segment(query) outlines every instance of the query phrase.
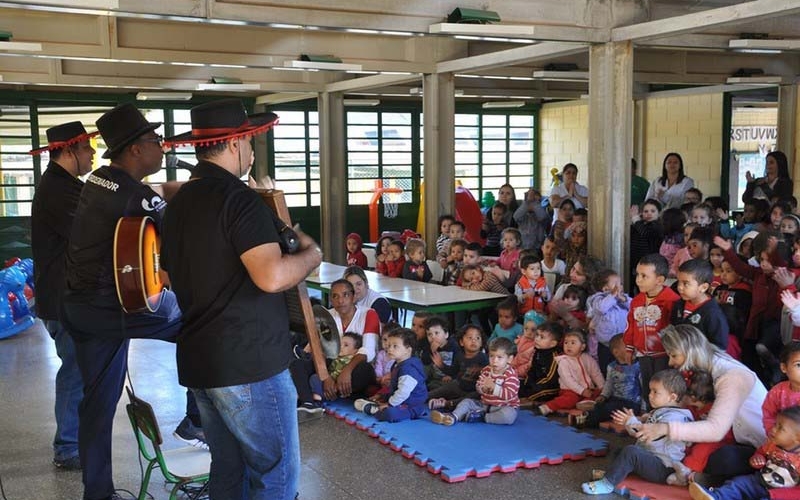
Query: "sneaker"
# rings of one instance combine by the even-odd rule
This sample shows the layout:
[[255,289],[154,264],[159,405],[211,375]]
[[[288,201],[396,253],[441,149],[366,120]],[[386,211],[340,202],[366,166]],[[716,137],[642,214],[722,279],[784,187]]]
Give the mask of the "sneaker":
[[464,422],[469,423],[480,423],[485,422],[485,411],[473,411],[465,416]]
[[203,449],[208,450],[208,445],[202,428],[194,425],[189,417],[185,417],[183,419],[173,433],[173,436],[180,440],[185,442],[189,445]]
[[434,409],[431,413],[431,419],[433,423],[448,426],[452,426],[457,422],[457,418],[451,413],[442,412]]
[[61,459],[53,458],[53,465],[60,470],[73,471],[81,470],[80,457],[76,455],[72,457]]
[[692,500],[714,500],[715,498],[708,489],[695,482],[691,482],[689,485],[689,493]]
[[428,401],[428,406],[431,410],[444,408],[447,404],[447,400],[444,398],[434,398]]
[[597,403],[593,400],[586,399],[588,400],[583,400],[577,403],[576,405],[576,409],[584,411],[590,411],[594,409]]
[[297,412],[298,423],[302,423],[322,418],[324,414],[324,409],[321,402],[314,401],[310,402],[298,403]]
[[666,484],[674,486],[686,486],[688,483],[686,477],[676,473],[671,473],[666,480]]
[[607,479],[603,478],[598,480],[585,483],[581,485],[583,492],[590,495],[600,495],[609,494],[614,491],[614,486]]
[[366,399],[357,399],[354,403],[354,410],[362,412],[368,415],[375,415],[379,410],[379,406],[374,402],[370,400]]

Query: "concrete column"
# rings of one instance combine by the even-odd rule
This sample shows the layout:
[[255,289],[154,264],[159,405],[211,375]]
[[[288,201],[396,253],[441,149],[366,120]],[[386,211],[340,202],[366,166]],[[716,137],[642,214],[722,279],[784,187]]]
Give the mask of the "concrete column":
[[649,177],[644,173],[644,164],[646,147],[645,142],[645,126],[647,118],[646,113],[646,101],[642,99],[634,101],[633,140],[633,152],[632,157],[636,159],[638,167],[637,171],[637,175],[647,178]]
[[453,73],[425,74],[423,81],[424,185],[425,229],[424,238],[427,244],[427,252],[430,257],[435,255],[435,243],[439,231],[438,218],[441,214],[454,214],[454,114],[455,110],[454,99],[455,93]]
[[630,191],[630,158],[633,152],[633,45],[629,41],[595,45],[590,48],[589,119],[589,154],[588,158],[589,174],[588,181],[589,193],[589,253],[603,260],[607,266],[627,277]]
[[321,221],[321,246],[325,255],[325,260],[334,263],[344,265],[346,256],[343,242],[345,237],[347,197],[347,171],[345,158],[346,144],[343,93],[321,92],[318,98],[320,146],[320,163],[321,203],[320,211]]
[[800,178],[800,172],[795,164],[795,156],[797,132],[798,110],[798,89],[797,85],[779,85],[778,114],[778,127],[777,149],[785,153],[787,157],[790,172],[790,176],[794,179]]

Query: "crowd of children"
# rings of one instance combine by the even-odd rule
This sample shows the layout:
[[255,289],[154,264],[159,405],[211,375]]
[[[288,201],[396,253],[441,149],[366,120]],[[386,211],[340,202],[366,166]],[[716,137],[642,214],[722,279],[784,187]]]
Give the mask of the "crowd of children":
[[[447,319],[417,311],[413,319],[413,337],[391,333],[384,341],[385,354],[376,356],[376,393],[355,406],[390,422],[429,415],[432,422],[449,426],[460,422],[515,423],[519,408],[529,408],[536,414],[582,412],[590,428],[610,419],[633,433],[644,423],[705,420],[715,399],[712,374],[702,371],[680,373],[670,368],[660,333],[665,326],[687,324],[698,328],[709,342],[750,368],[771,391],[763,405],[764,426],[769,438],[750,463],[761,472],[737,478],[714,490],[691,482],[715,449],[734,440],[731,433],[718,443],[690,443],[668,439],[638,442],[623,449],[601,476],[581,486],[587,494],[609,493],[629,472],[656,482],[690,486],[693,498],[762,498],[766,489],[796,485],[800,467],[800,345],[800,297],[795,286],[800,276],[800,218],[794,214],[797,200],[748,198],[743,213],[730,214],[721,197],[702,198],[702,193],[694,187],[686,192],[683,206],[663,210],[660,201],[649,199],[631,209],[631,280],[626,294],[620,270],[609,269],[587,254],[587,210],[568,197],[560,201],[555,219],[549,216],[538,190],[528,190],[521,204],[497,202],[488,209],[481,232],[485,245],[465,240],[465,225],[451,216],[440,217],[440,235],[435,244],[436,261],[443,268],[442,285],[509,294],[493,311],[476,311],[473,316],[455,318],[462,326],[449,324]],[[404,243],[385,237],[378,242],[375,270],[386,275],[430,282],[432,275],[425,259],[425,242],[413,238]],[[350,234],[347,239],[348,261],[361,266],[359,236]],[[385,331],[404,330],[390,324]]]

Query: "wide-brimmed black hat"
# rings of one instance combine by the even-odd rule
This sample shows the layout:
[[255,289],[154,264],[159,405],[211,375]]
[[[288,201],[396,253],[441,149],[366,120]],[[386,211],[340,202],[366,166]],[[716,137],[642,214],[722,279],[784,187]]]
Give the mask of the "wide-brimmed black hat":
[[262,133],[277,124],[278,116],[270,112],[248,115],[241,100],[233,98],[215,101],[199,105],[190,110],[192,131],[170,137],[165,139],[165,145],[172,147],[178,145],[184,145],[207,146],[234,138],[251,136]]
[[48,142],[47,146],[36,149],[30,151],[29,154],[34,155],[38,155],[44,152],[62,148],[87,140],[99,134],[98,131],[87,133],[82,123],[78,121],[74,121],[52,127],[46,130],[46,134]]
[[108,148],[102,156],[106,159],[116,155],[120,151],[144,134],[154,130],[161,126],[161,122],[149,122],[133,104],[127,103],[118,106],[103,114],[95,123]]

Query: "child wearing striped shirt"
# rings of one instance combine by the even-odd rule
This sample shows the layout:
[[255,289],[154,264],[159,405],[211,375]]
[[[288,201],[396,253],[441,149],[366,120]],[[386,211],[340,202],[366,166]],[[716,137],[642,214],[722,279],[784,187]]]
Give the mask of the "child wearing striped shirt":
[[520,403],[518,395],[520,383],[518,376],[510,365],[514,355],[514,343],[508,339],[503,337],[497,337],[489,343],[489,365],[483,368],[476,384],[476,390],[481,396],[480,400],[470,399],[465,399],[460,402],[452,413],[448,413],[435,410],[431,412],[431,418],[434,423],[451,426],[459,421],[470,422],[482,422],[505,425],[512,425],[516,420]]

